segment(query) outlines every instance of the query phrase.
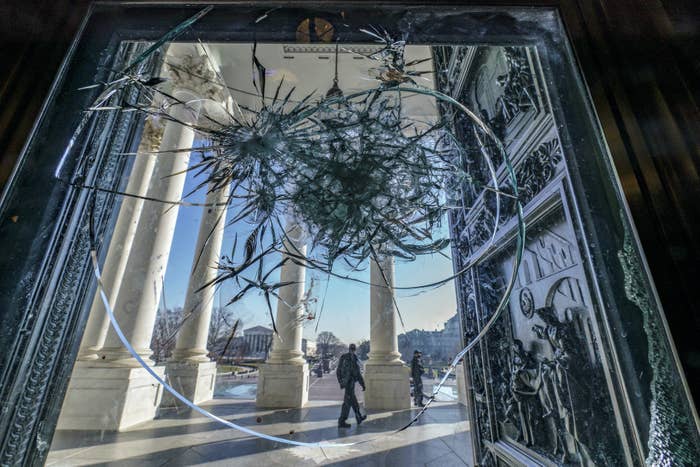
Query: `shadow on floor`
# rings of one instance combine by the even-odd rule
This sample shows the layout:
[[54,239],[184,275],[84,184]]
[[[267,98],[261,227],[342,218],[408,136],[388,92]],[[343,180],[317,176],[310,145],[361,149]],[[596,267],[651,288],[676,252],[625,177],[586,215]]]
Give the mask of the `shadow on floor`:
[[[405,425],[416,413],[415,409],[394,412],[370,413],[368,420],[358,428],[351,417],[352,429],[339,429],[336,424],[341,405],[335,401],[324,404],[318,402],[302,409],[278,410],[256,410],[254,401],[228,400],[217,399],[203,406],[218,416],[230,418],[236,423],[291,440],[306,442],[330,441],[348,439],[364,441],[350,455],[337,458],[328,457],[325,449],[314,448],[313,459],[300,458],[287,444],[273,442],[240,433],[187,411],[163,411],[158,419],[126,432],[118,433],[111,432],[57,431],[52,444],[49,465],[139,465],[146,466],[212,464],[226,465],[235,459],[236,465],[290,465],[312,465],[332,463],[336,465],[422,465],[444,457],[441,467],[448,465],[465,465],[468,459],[466,413],[463,407],[453,403],[436,405],[430,408],[412,429],[393,436],[388,444],[386,435]],[[71,450],[70,457],[61,457],[61,451]],[[369,441],[380,436],[383,441]],[[179,420],[184,424],[173,426]],[[154,447],[148,440],[160,445]]]
[[[443,467],[456,466],[468,466],[470,457],[467,431],[456,434],[422,441],[418,441],[394,448],[383,449],[367,444],[365,449],[358,447],[359,453],[355,452],[337,459],[330,458],[304,459],[290,451],[289,446],[271,443],[258,439],[250,439],[235,441],[225,441],[187,448],[177,448],[159,452],[157,456],[137,456],[112,462],[101,462],[82,464],[91,467],[159,466],[163,465],[174,466],[204,465],[211,466],[237,465],[266,466],[328,465],[340,467],[351,466],[397,466],[405,467],[426,465]],[[322,450],[331,455],[334,448],[326,448]],[[255,455],[265,453],[263,457]]]

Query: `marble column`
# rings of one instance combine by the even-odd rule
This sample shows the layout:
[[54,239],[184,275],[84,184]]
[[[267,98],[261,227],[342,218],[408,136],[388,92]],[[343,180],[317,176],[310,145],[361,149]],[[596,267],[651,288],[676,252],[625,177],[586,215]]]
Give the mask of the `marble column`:
[[[141,197],[146,196],[156,160],[156,155],[152,153],[160,149],[164,128],[149,118],[145,124],[138,150],[131,171],[125,192],[139,197],[124,196],[122,202],[103,267],[103,274],[102,279],[108,294],[109,303],[114,305],[119,290],[133,242],[144,201]],[[94,298],[79,352],[78,360],[94,360],[98,358],[97,352],[102,348],[109,328],[109,319],[104,307],[100,294],[96,293]]]
[[[144,358],[150,358],[151,352],[150,345],[156,316],[179,209],[179,205],[148,200],[143,207],[132,249],[127,261],[126,272],[116,302],[115,312],[121,328],[136,351]],[[182,196],[190,154],[186,152],[175,152],[171,154],[161,153],[155,166],[152,183],[146,196],[159,200],[180,200]],[[169,121],[164,132],[161,152],[165,151],[193,147],[195,133],[190,127]],[[110,328],[99,357],[119,365],[139,367],[140,365],[123,346],[115,331]],[[176,120],[191,123],[197,122],[200,104],[196,102],[191,105],[174,104],[169,112]],[[192,91],[182,90],[174,93],[174,98],[186,102],[198,99]]]
[[[196,403],[212,399],[216,374],[216,362],[212,362],[207,355],[207,343],[213,307],[215,287],[210,283],[217,277],[217,271],[226,220],[226,204],[229,194],[229,186],[208,192],[205,203],[210,206],[204,207],[200,223],[193,264],[184,305],[184,322],[177,335],[176,344],[172,357],[166,366],[166,373],[172,386],[186,397]],[[181,402],[168,393],[164,395],[163,405],[173,405]]]
[[[121,430],[142,422],[153,419],[162,395],[162,389],[123,346],[113,328],[109,328],[102,347],[97,353],[98,359],[78,362],[74,369],[57,427],[63,429],[82,429]],[[142,207],[114,307],[116,319],[131,344],[144,359],[151,355],[150,344],[162,287],[162,281],[170,252],[178,211],[178,205],[146,200]],[[161,200],[179,200],[182,196],[189,157],[188,152],[159,153],[146,196]],[[195,132],[188,126],[169,121],[165,124],[160,151],[173,150],[192,147]],[[191,90],[177,89],[171,94],[181,102],[194,101],[191,105],[175,104],[170,107],[170,115],[178,121],[192,123],[197,121],[200,107],[197,96]],[[156,371],[164,377],[164,368],[156,366]]]
[[369,358],[365,364],[365,373],[364,378],[366,383],[365,404],[366,409],[387,410],[396,410],[410,408],[410,400],[409,369],[405,366],[398,349],[396,326],[396,308],[394,302],[394,259],[390,256],[379,257],[379,263],[370,259],[370,280],[371,284],[370,299],[370,349]]
[[[277,304],[276,325],[279,335],[273,335],[271,351],[265,364],[261,365],[258,380],[256,402],[258,407],[281,408],[299,408],[304,406],[308,400],[309,370],[301,349],[302,335],[302,321],[303,307],[301,303],[305,289],[305,267],[289,260],[281,267],[280,282],[293,282],[277,290],[280,297]],[[306,238],[303,230],[293,220],[288,220],[287,235],[290,241],[284,245],[288,252],[306,254]]]

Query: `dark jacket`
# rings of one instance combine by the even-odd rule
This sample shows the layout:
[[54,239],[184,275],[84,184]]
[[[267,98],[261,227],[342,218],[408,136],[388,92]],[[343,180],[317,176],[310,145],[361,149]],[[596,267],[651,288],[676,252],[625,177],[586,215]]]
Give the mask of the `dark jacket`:
[[359,382],[362,387],[366,386],[362,376],[356,355],[349,352],[342,355],[340,359],[336,373],[338,381],[341,387],[344,388],[357,382]]
[[425,373],[421,358],[414,356],[411,363],[411,375],[414,381],[414,384],[422,384],[421,376]]

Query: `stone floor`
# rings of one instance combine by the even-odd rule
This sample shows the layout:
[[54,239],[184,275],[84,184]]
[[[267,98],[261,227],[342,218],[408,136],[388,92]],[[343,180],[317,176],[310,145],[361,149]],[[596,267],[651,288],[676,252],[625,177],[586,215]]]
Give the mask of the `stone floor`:
[[309,405],[303,409],[285,410],[258,410],[249,395],[254,389],[255,379],[245,379],[226,385],[233,397],[222,397],[220,386],[217,398],[201,406],[221,417],[268,434],[306,442],[324,441],[363,442],[355,446],[318,448],[296,447],[264,440],[225,427],[190,410],[174,409],[164,410],[157,419],[121,433],[104,432],[56,431],[46,466],[119,466],[260,465],[407,466],[419,465],[447,467],[468,465],[471,455],[468,440],[468,424],[464,407],[455,402],[436,402],[416,424],[399,433],[392,433],[411,419],[416,409],[393,412],[370,413],[368,418],[359,428],[352,417],[348,420],[353,426],[348,429],[338,429],[337,422],[342,396],[332,375],[311,380]]

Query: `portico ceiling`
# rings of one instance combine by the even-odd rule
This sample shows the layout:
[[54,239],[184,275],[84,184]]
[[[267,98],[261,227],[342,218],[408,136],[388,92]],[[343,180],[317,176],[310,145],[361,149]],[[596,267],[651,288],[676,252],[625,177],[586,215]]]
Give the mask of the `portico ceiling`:
[[[266,97],[271,97],[282,80],[281,95],[295,87],[292,99],[297,100],[312,94],[321,99],[333,85],[336,55],[334,45],[294,44],[259,44],[256,48],[256,55],[267,71]],[[220,43],[206,45],[212,59],[219,65],[225,84],[231,88],[231,95],[240,105],[253,108],[259,106],[260,100],[253,84],[252,43]],[[343,44],[338,47],[338,85],[344,94],[375,88],[379,82],[373,76],[373,70],[382,63],[365,57],[380,48],[374,44]],[[436,122],[438,114],[434,97],[416,94],[402,94],[402,109],[406,117],[420,121]],[[408,45],[405,50],[406,62],[432,57],[430,46]],[[435,90],[434,74],[427,74],[416,79],[417,84]],[[415,67],[420,70],[433,70],[433,61],[429,60]]]

